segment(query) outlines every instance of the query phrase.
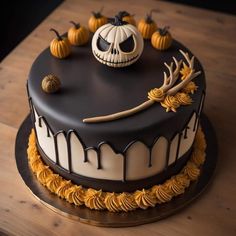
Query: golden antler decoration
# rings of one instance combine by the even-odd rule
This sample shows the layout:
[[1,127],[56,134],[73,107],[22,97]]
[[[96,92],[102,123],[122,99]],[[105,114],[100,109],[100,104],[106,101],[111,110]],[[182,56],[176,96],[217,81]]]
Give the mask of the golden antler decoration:
[[[186,53],[180,50],[180,54],[181,53],[185,59],[188,65],[185,64],[182,60],[178,61],[173,56],[174,65],[172,61],[171,64],[164,63],[167,68],[169,72],[169,78],[166,72],[164,72],[164,80],[163,85],[159,88],[155,88],[148,92],[148,100],[137,106],[131,109],[112,114],[108,115],[89,118],[82,119],[84,123],[95,123],[111,121],[130,116],[141,111],[146,109],[152,105],[156,102],[160,102],[163,107],[166,108],[167,112],[171,110],[175,112],[177,107],[181,105],[186,105],[191,104],[192,100],[187,93],[179,93],[179,91],[183,89],[190,81],[198,76],[202,71],[195,72],[194,65],[194,55],[191,59],[186,51]],[[182,80],[181,82],[176,84],[177,79],[178,80],[181,67],[183,63],[185,68],[188,68],[188,72]],[[172,70],[175,63],[175,71]]]

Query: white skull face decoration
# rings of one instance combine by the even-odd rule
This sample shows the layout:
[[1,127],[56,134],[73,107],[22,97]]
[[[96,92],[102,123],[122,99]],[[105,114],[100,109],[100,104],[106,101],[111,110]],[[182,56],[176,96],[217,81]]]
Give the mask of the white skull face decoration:
[[99,28],[95,33],[92,40],[92,51],[96,59],[100,62],[111,67],[125,67],[134,63],[141,56],[143,49],[143,39],[137,28],[130,24],[121,20],[117,15],[115,18],[115,22],[106,24]]

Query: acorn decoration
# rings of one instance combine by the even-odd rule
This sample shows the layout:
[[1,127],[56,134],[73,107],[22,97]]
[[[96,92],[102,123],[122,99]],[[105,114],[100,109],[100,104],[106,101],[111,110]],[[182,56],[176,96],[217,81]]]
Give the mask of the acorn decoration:
[[168,32],[169,27],[167,26],[168,27],[160,28],[154,33],[153,34],[151,38],[151,43],[153,47],[159,50],[164,50],[168,49],[171,45],[173,40],[171,35],[169,31]]
[[132,15],[129,13],[125,11],[121,11],[117,14],[121,16],[122,20],[126,22],[135,26],[136,26],[136,22],[133,16],[135,15]]
[[70,21],[71,25],[72,24],[74,25],[69,29],[68,34],[68,39],[71,44],[75,46],[79,46],[83,45],[87,43],[89,39],[89,32],[86,28],[82,26],[78,23],[73,22],[75,21]]
[[45,76],[42,81],[41,84],[41,86],[44,92],[49,93],[53,93],[57,92],[60,88],[61,87],[61,83],[58,77],[57,77],[53,75],[49,74],[50,75]]
[[66,58],[71,52],[71,46],[69,40],[65,37],[60,36],[60,34],[54,29],[50,29],[50,31],[54,31],[57,37],[58,38],[55,38],[51,41],[50,46],[50,51],[52,55],[60,59]]
[[152,18],[152,14],[154,10],[151,10],[149,14],[148,13],[145,19],[141,19],[138,24],[138,29],[142,35],[144,39],[150,39],[153,33],[157,30],[157,26],[153,19]]
[[108,21],[107,17],[103,16],[101,13],[103,9],[103,6],[100,11],[96,12],[92,11],[92,15],[89,19],[88,24],[89,30],[94,33],[98,28],[107,23],[108,23]]

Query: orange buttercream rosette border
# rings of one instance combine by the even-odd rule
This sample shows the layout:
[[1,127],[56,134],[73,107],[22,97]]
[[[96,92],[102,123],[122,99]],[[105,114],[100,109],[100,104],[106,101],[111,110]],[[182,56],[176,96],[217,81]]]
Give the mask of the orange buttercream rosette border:
[[152,188],[139,190],[131,193],[123,192],[124,193],[104,192],[101,190],[97,190],[90,188],[87,189],[81,186],[73,184],[70,180],[66,180],[59,175],[54,173],[49,167],[44,164],[37,149],[35,131],[32,129],[29,139],[28,148],[27,150],[29,165],[40,183],[53,193],[64,199],[70,203],[72,203],[78,206],[83,205],[91,209],[100,210],[106,209],[112,212],[116,212],[123,211],[128,212],[139,208],[146,209],[149,207],[154,207],[158,204],[169,202],[174,197],[184,193],[189,186],[191,182],[197,180],[200,174],[202,166],[205,160],[206,143],[204,134],[201,128],[199,127],[196,134],[192,156],[185,166],[180,172],[179,174],[173,176],[162,184],[153,186]]

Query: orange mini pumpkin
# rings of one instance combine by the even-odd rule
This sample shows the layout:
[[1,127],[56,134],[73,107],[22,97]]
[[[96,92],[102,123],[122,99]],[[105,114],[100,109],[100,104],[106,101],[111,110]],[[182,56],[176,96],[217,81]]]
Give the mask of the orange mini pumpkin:
[[133,16],[134,15],[132,15],[129,13],[125,11],[120,11],[118,15],[120,15],[123,21],[124,21],[135,26],[136,26],[136,22]]
[[72,45],[79,46],[83,45],[87,43],[89,39],[89,31],[84,27],[79,25],[81,24],[77,23],[78,24],[74,23],[76,22],[70,21],[74,26],[69,29],[68,34],[68,39]]
[[163,27],[165,28],[160,28],[152,35],[151,42],[153,47],[159,50],[164,50],[168,49],[171,45],[173,40],[171,35],[169,31],[168,32],[169,27]]
[[55,38],[51,41],[50,46],[50,51],[52,55],[60,59],[66,58],[71,52],[71,46],[69,40],[65,37],[60,36],[60,34],[54,29],[50,29],[50,31],[54,31],[57,36],[57,38]]
[[157,29],[157,24],[153,21],[152,16],[152,12],[155,10],[151,10],[149,14],[148,13],[145,19],[141,19],[138,24],[138,29],[142,35],[144,39],[150,39],[152,35]]
[[103,7],[100,11],[96,12],[94,12],[93,10],[92,15],[89,19],[88,24],[89,30],[94,33],[97,29],[108,22],[108,21],[107,17],[103,16],[101,13],[103,9]]

